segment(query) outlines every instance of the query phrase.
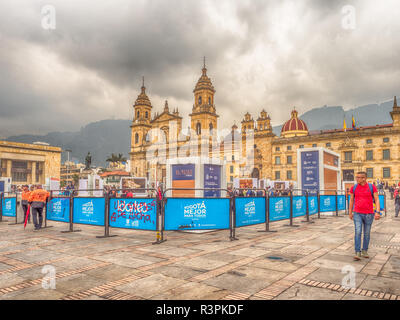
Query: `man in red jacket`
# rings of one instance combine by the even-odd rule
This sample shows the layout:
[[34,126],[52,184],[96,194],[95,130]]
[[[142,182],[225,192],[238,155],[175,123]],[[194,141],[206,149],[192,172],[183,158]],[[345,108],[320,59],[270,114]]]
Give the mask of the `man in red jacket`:
[[[380,218],[379,209],[380,208],[378,192],[377,188],[372,184],[367,183],[366,179],[368,175],[364,172],[358,172],[356,175],[357,184],[352,187],[350,191],[349,214],[350,219],[354,220],[355,230],[355,253],[354,260],[360,260],[362,255],[362,257],[369,258],[368,249],[370,238],[370,232],[374,217],[376,221]],[[361,235],[362,229],[364,229],[363,246],[362,253],[361,250]],[[373,203],[375,203],[378,211],[374,213]]]

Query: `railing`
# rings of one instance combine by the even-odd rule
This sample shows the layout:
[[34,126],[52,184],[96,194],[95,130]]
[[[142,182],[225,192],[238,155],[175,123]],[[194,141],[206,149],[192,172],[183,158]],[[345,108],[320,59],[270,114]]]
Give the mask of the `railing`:
[[[265,229],[258,232],[277,232],[269,230],[272,222],[289,220],[287,226],[292,227],[298,227],[294,223],[295,218],[306,217],[302,222],[313,223],[311,217],[317,214],[317,219],[321,219],[321,213],[332,212],[332,217],[340,217],[339,212],[345,212],[348,207],[348,197],[343,190],[302,190],[298,189],[290,190],[287,195],[271,195],[268,189],[252,189],[247,194],[241,191],[249,189],[235,189],[231,190],[215,188],[194,189],[188,188],[170,188],[159,194],[156,189],[141,188],[133,189],[115,190],[115,193],[99,189],[72,190],[68,195],[62,194],[63,190],[55,190],[50,192],[50,196],[47,201],[44,221],[47,228],[47,221],[69,223],[69,229],[61,232],[76,232],[81,230],[74,230],[74,224],[95,226],[104,228],[104,235],[97,237],[102,238],[111,237],[110,232],[111,228],[137,230],[157,232],[155,244],[164,243],[164,231],[213,230],[230,230],[230,240],[236,240],[236,230],[244,227],[265,224]],[[3,217],[14,217],[17,224],[17,198],[15,193],[0,193],[0,222]],[[380,211],[385,211],[386,217],[386,195],[383,190],[379,195],[381,202]],[[169,196],[169,193],[176,191],[181,192],[187,190],[186,196]],[[120,194],[123,190],[134,192],[144,192],[145,195],[131,195],[127,193]],[[93,192],[98,196],[79,196],[78,192]]]

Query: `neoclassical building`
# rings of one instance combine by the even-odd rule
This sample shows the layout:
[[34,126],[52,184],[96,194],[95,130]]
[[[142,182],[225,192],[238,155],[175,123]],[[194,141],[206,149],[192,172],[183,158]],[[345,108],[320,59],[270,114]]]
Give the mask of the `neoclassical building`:
[[[135,114],[131,127],[131,175],[139,177],[146,177],[152,181],[164,181],[166,175],[165,164],[149,162],[148,151],[154,147],[154,155],[169,158],[190,155],[189,141],[193,141],[199,150],[208,143],[209,156],[216,156],[226,161],[226,181],[230,182],[236,177],[252,177],[275,180],[297,181],[297,148],[323,147],[329,149],[341,155],[342,180],[353,181],[356,171],[366,171],[370,180],[379,180],[390,183],[398,183],[400,179],[400,108],[395,97],[391,113],[392,123],[346,130],[342,129],[315,131],[309,131],[306,123],[298,118],[298,112],[293,109],[289,120],[283,126],[279,137],[272,132],[271,119],[264,109],[255,121],[249,113],[245,114],[241,124],[241,131],[235,124],[218,148],[212,147],[218,125],[218,117],[215,104],[215,90],[204,65],[199,79],[193,90],[194,102],[190,118],[190,134],[182,135],[182,118],[177,109],[170,110],[167,100],[161,113],[155,113],[143,82],[141,92],[133,105]],[[147,133],[154,128],[165,134],[165,140],[155,139]],[[226,141],[238,138],[242,144],[233,143],[226,147]],[[251,166],[243,164],[243,157],[252,157]],[[170,154],[176,147],[178,153]]]

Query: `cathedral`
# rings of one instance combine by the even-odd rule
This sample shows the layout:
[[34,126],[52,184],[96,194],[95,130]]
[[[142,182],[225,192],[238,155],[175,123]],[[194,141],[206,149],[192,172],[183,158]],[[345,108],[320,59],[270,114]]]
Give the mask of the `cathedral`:
[[[134,116],[131,128],[131,175],[137,177],[147,177],[148,181],[165,181],[166,174],[165,161],[151,161],[157,157],[166,159],[193,155],[193,142],[191,148],[186,147],[193,140],[198,151],[206,145],[209,157],[217,157],[226,162],[226,181],[231,182],[238,177],[248,177],[293,182],[297,181],[297,150],[301,148],[322,147],[329,149],[341,155],[341,178],[345,181],[354,181],[356,172],[365,171],[370,181],[378,180],[391,184],[398,183],[400,179],[400,109],[394,96],[393,109],[390,113],[393,123],[357,128],[357,130],[336,129],[332,130],[309,131],[306,123],[300,119],[295,108],[291,112],[290,119],[284,123],[279,137],[272,133],[271,118],[264,109],[255,121],[248,111],[241,122],[240,132],[235,124],[228,131],[230,132],[218,146],[213,148],[213,144],[218,126],[218,117],[215,104],[215,90],[204,63],[201,75],[193,91],[194,102],[190,118],[190,127],[187,134],[182,134],[182,119],[177,108],[171,111],[166,100],[162,113],[154,112],[143,81],[141,91],[134,104]],[[154,140],[151,132],[162,132],[165,138]],[[230,139],[239,139],[241,143],[233,143],[224,149],[224,143]],[[242,159],[247,157],[251,157],[250,166]]]

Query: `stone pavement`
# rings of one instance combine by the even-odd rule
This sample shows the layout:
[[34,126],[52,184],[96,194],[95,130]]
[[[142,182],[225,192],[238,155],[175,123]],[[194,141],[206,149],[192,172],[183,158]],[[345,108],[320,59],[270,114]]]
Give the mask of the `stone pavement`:
[[[0,299],[18,299],[91,300],[95,299],[116,300],[126,299],[189,300],[284,299],[373,299],[400,300],[400,218],[394,218],[393,201],[388,199],[388,216],[373,223],[369,253],[371,258],[353,262],[353,223],[347,216],[318,219],[314,215],[312,224],[300,222],[303,218],[294,219],[297,228],[285,226],[288,221],[272,223],[271,228],[275,233],[257,232],[264,229],[263,225],[242,228],[235,230],[239,241],[229,241],[229,231],[218,231],[206,233],[165,232],[166,242],[159,245],[152,245],[156,233],[111,228],[111,234],[119,236],[110,238],[95,238],[103,233],[103,227],[77,226],[83,232],[69,233],[59,232],[68,229],[68,225],[50,221],[53,227],[35,232],[31,223],[24,232],[22,225],[9,225],[5,222],[0,223]],[[42,268],[48,265],[55,267],[56,289],[44,289],[41,284],[45,275]],[[351,288],[341,286],[343,277],[349,277],[349,269],[354,272],[355,286]]]

